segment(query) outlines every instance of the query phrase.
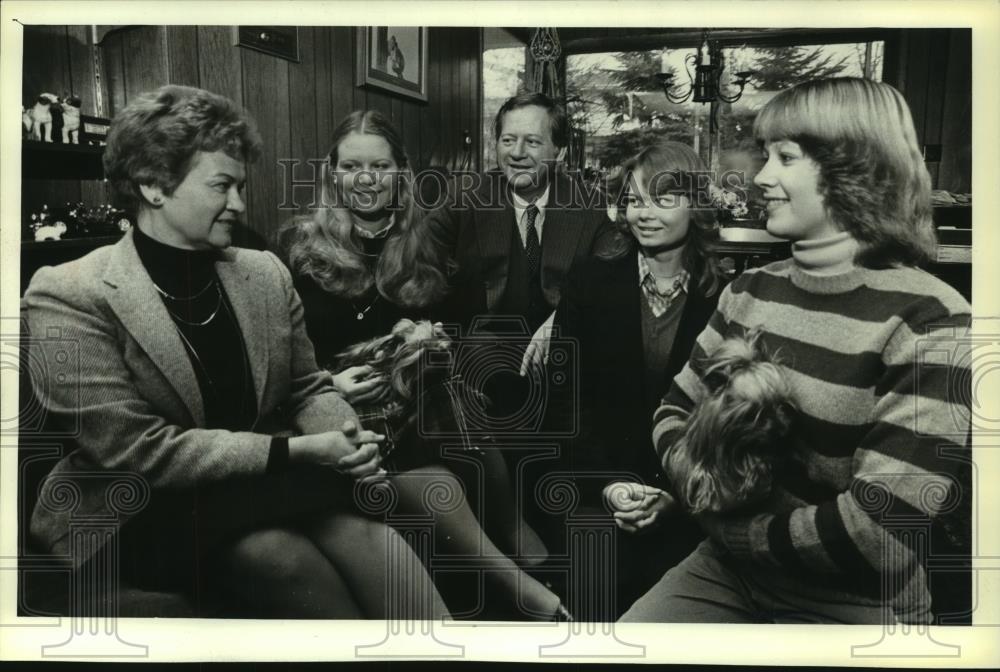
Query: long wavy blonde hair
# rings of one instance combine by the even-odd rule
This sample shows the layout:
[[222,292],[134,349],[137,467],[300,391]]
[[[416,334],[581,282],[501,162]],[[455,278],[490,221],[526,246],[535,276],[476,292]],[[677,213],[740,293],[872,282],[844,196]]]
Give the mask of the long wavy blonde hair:
[[[296,218],[282,233],[281,243],[286,252],[290,267],[296,272],[310,277],[326,291],[337,296],[352,299],[364,295],[374,285],[382,296],[395,304],[408,307],[422,307],[440,300],[448,290],[449,257],[446,251],[437,249],[421,228],[424,214],[415,204],[412,192],[412,168],[401,138],[389,120],[379,111],[358,111],[352,113],[336,127],[322,179],[322,206],[311,216]],[[376,135],[386,140],[399,170],[390,207],[396,219],[373,272],[365,261],[360,240],[355,233],[351,214],[345,206],[335,176],[340,144],[351,133]]]

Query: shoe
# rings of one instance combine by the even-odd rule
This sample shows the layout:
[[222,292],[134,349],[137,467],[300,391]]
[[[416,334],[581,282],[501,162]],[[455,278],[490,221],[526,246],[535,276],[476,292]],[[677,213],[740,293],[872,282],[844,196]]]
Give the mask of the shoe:
[[552,622],[572,622],[575,620],[565,606],[560,602],[550,620]]
[[565,601],[567,597],[568,578],[566,569],[554,567],[552,561],[547,561],[539,565],[523,569],[525,572],[540,582],[549,590]]

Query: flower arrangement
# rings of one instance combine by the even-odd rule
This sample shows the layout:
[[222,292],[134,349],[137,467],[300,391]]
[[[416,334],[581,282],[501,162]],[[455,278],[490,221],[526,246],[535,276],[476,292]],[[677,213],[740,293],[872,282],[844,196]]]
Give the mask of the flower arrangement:
[[732,191],[712,187],[713,204],[718,212],[718,220],[721,226],[736,226],[746,228],[762,228],[766,227],[767,213],[763,202],[753,197],[753,193],[744,189]]
[[713,203],[719,211],[719,218],[720,222],[746,219],[750,213],[747,199],[732,191],[728,191],[717,188],[713,188],[712,192],[713,198]]

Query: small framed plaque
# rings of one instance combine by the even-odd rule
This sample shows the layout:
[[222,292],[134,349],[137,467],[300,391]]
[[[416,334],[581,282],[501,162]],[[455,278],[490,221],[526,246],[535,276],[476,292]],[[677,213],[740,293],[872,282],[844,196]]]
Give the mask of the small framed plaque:
[[285,59],[296,63],[300,62],[298,43],[298,28],[282,26],[236,26],[236,45]]
[[79,136],[80,144],[89,144],[100,145],[105,143],[112,122],[108,119],[84,115],[80,115],[80,121]]

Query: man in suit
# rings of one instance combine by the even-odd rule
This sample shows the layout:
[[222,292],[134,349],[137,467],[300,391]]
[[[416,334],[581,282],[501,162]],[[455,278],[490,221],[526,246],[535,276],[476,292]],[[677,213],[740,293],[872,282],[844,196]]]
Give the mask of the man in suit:
[[447,204],[428,215],[428,231],[453,254],[464,279],[482,283],[485,294],[481,307],[491,316],[510,316],[520,318],[532,334],[550,317],[559,300],[568,269],[574,261],[591,256],[613,232],[604,210],[579,182],[559,168],[568,146],[569,124],[564,110],[543,93],[523,93],[509,99],[500,107],[494,123],[498,170],[486,172],[468,189],[465,182],[459,182]]
[[[591,257],[614,237],[613,229],[597,194],[588,193],[579,182],[561,168],[569,140],[569,122],[563,109],[543,93],[526,93],[509,98],[500,108],[494,122],[497,169],[478,176],[473,184],[458,180],[447,204],[428,215],[428,232],[453,255],[461,274],[454,281],[482,285],[478,306],[468,308],[468,318],[485,314],[488,318],[477,323],[480,337],[487,331],[499,346],[480,348],[465,371],[470,380],[478,378],[491,402],[486,421],[505,444],[548,444],[539,434],[551,382],[536,368],[526,366],[536,344],[543,343],[572,263]],[[513,463],[527,457],[521,449],[505,452],[529,523],[537,524],[545,519],[534,495],[536,483],[556,456],[554,444],[543,460],[532,459],[530,472]],[[521,552],[534,556],[535,549],[525,548]]]

